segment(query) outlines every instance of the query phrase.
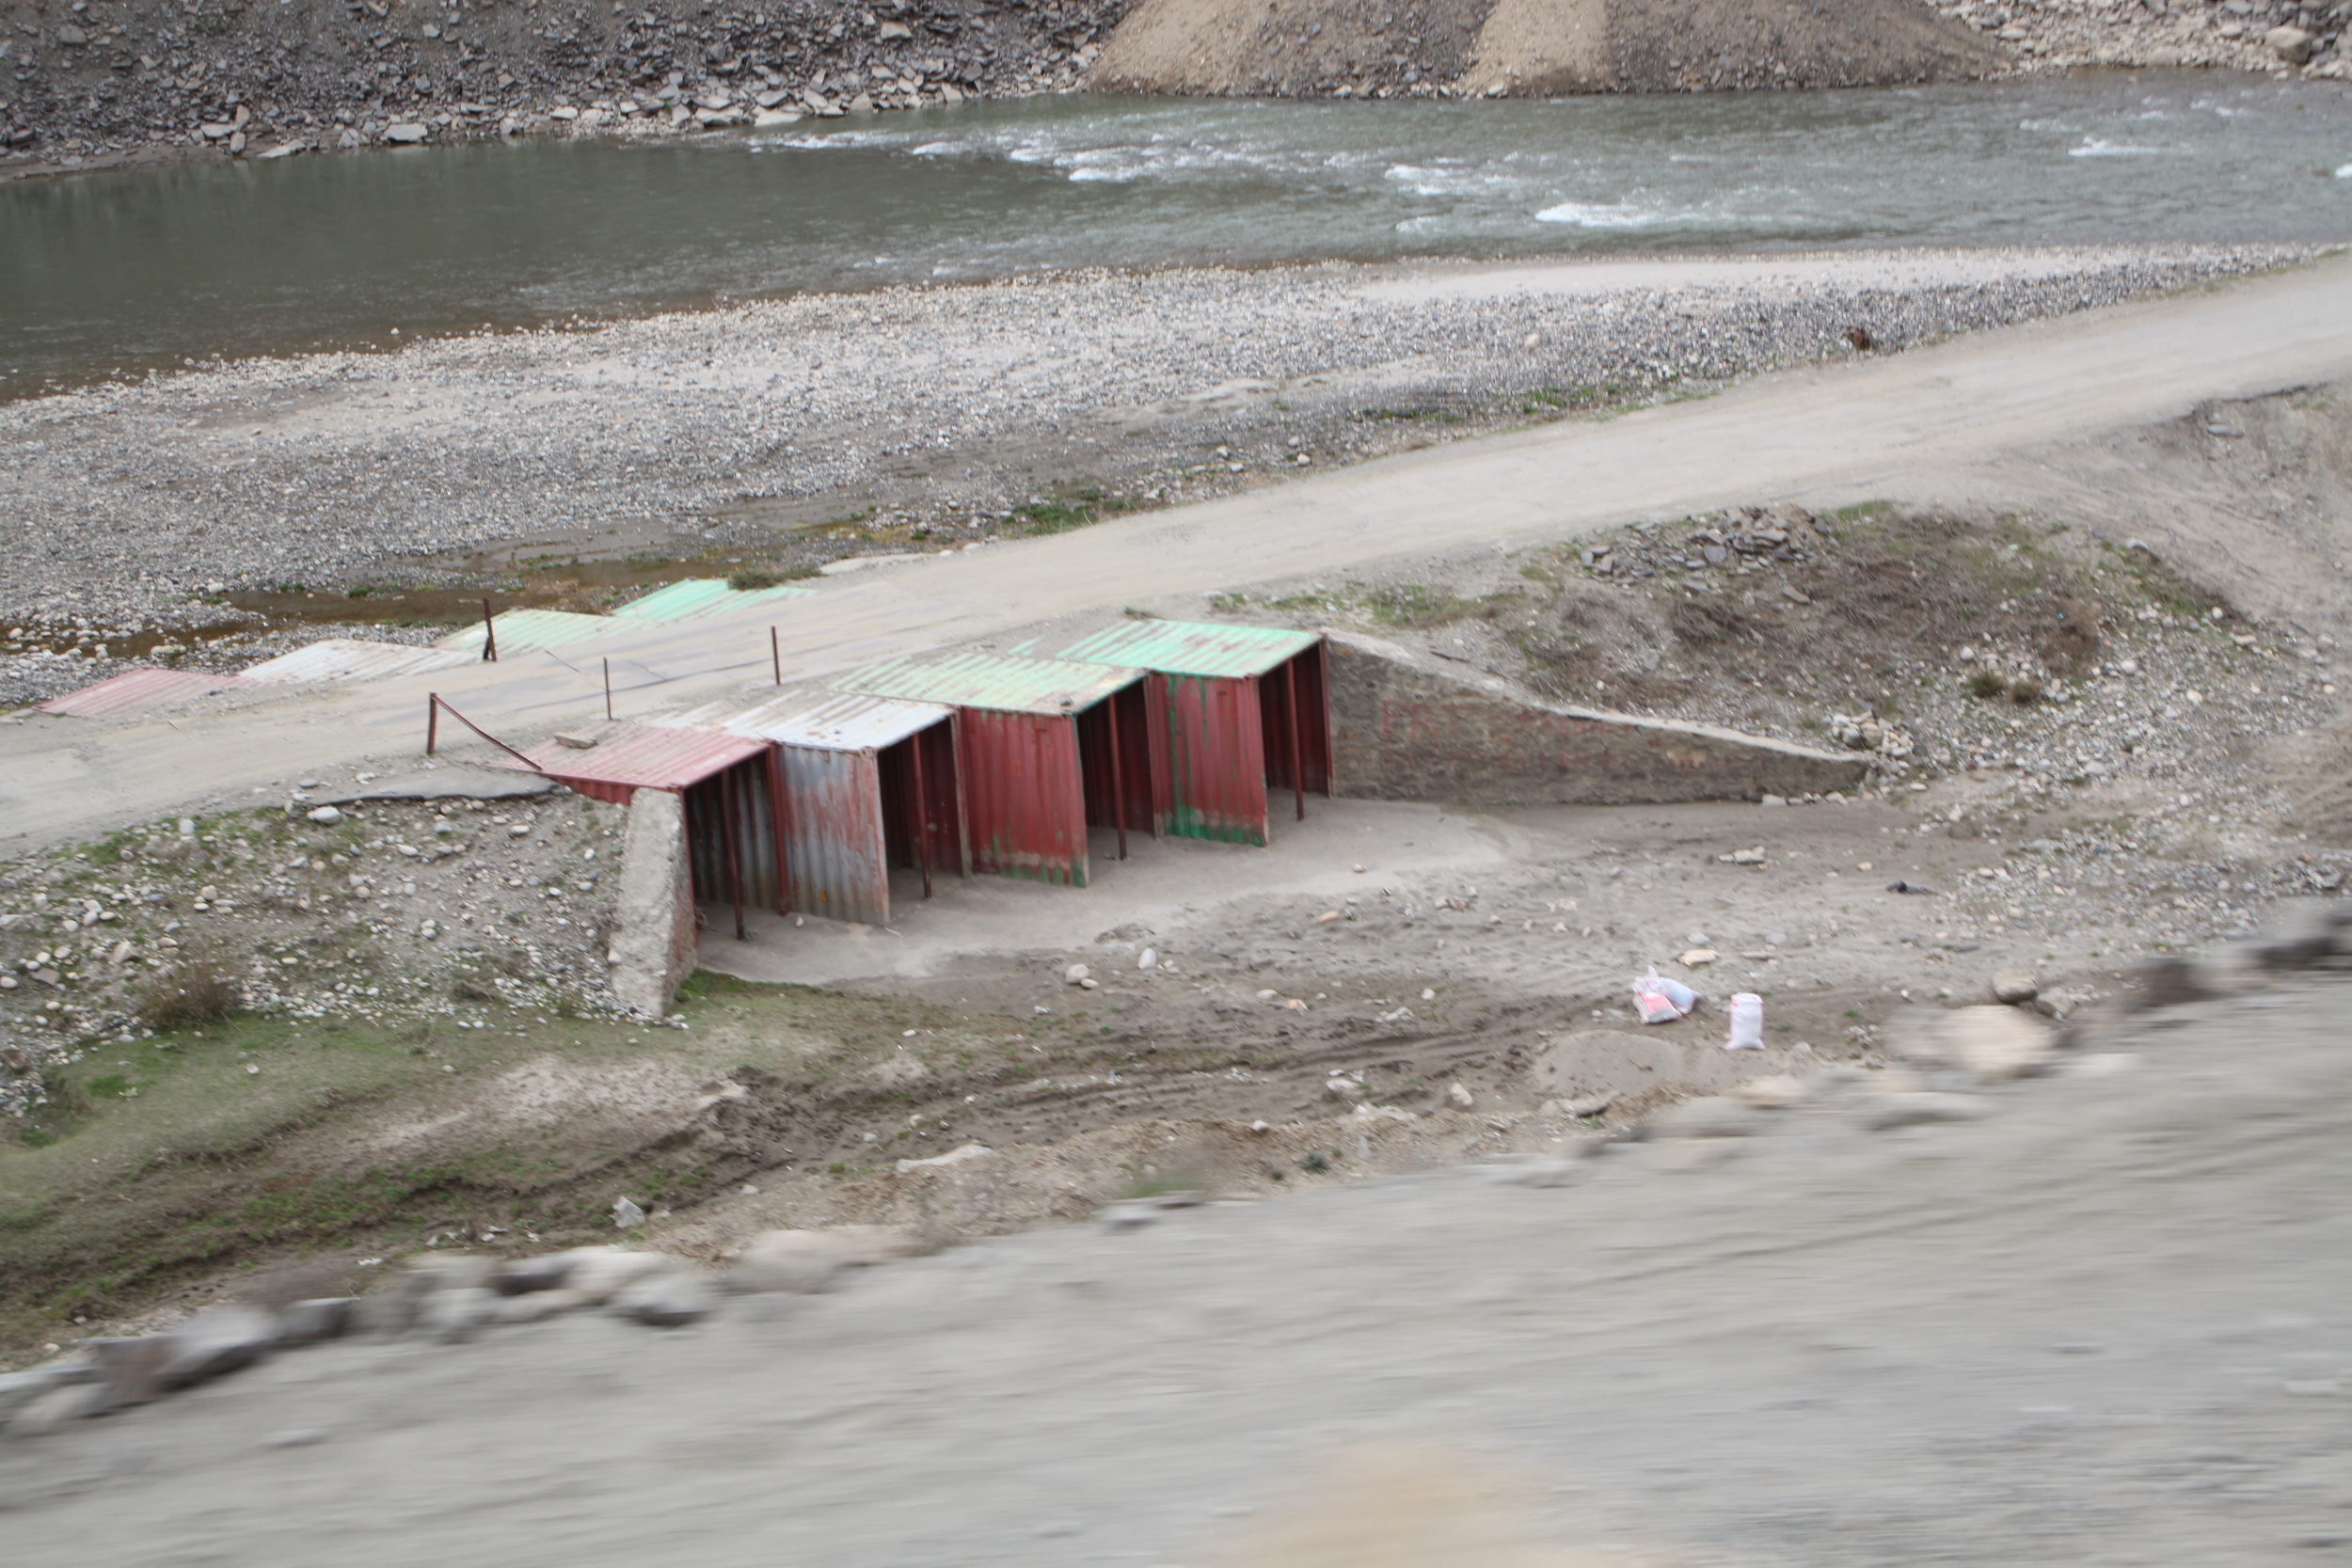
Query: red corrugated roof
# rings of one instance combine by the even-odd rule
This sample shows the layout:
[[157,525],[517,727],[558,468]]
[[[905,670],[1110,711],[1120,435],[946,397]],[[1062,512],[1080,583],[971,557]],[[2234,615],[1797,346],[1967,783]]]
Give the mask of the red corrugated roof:
[[261,685],[237,676],[156,669],[132,671],[40,705],[38,711],[58,715],[91,718],[115,717],[169,706],[222,690]]
[[[768,749],[767,741],[710,731],[618,723],[603,725],[580,733],[596,738],[596,746],[580,749],[551,740],[524,752],[541,771],[568,784],[585,784],[631,788],[684,789]],[[501,757],[495,765],[520,769],[522,764]]]

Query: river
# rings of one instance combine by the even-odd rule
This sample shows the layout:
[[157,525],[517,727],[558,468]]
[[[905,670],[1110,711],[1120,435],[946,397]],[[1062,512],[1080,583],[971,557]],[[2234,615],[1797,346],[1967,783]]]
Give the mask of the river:
[[389,342],[482,327],[598,317],[783,293],[982,278],[1083,266],[1717,251],[1883,245],[2025,245],[2099,242],[2327,242],[2352,239],[2352,91],[2340,85],[2183,72],[2118,72],[1982,86],[1490,103],[1037,99],[644,143],[533,140],[120,172],[0,187],[0,397],[194,360]]

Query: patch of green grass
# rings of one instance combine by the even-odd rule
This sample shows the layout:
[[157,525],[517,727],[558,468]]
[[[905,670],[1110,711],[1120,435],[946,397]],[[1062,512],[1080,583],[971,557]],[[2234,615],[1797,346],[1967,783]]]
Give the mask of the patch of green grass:
[[757,986],[705,973],[689,977],[682,1032],[594,1017],[544,1022],[502,1009],[498,1030],[461,1030],[439,1019],[375,1025],[246,1014],[132,1044],[101,1044],[51,1075],[51,1104],[0,1129],[0,1367],[45,1340],[71,1338],[72,1316],[107,1317],[143,1308],[165,1291],[244,1263],[359,1248],[388,1258],[438,1232],[486,1224],[589,1240],[622,1190],[643,1202],[692,1202],[742,1175],[698,1148],[632,1143],[627,1127],[559,1117],[518,1135],[514,1119],[464,1114],[501,1100],[502,1076],[529,1063],[560,1064],[562,1069],[683,1072],[691,1083],[746,1071],[833,1080],[857,1104],[882,1098],[864,1077],[868,1065],[907,1046],[903,1029],[928,1025],[940,1067],[969,1047],[951,1013],[799,988]]

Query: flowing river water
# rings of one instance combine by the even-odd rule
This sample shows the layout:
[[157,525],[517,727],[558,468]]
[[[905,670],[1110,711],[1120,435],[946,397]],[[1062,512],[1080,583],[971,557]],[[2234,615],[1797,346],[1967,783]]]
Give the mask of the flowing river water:
[[2352,87],[2200,73],[2121,72],[1973,87],[1463,104],[1042,98],[657,142],[522,141],[123,172],[0,187],[0,397],[198,359],[412,341],[416,336],[700,305],[731,297],[993,277],[1073,267],[1758,250],[1787,247],[2352,241]]

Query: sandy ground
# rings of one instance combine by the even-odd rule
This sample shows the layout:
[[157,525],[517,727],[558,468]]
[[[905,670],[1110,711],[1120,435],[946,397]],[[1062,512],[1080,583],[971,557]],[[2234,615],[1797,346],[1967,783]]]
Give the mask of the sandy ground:
[[[2340,379],[2352,369],[2352,264],[2339,259],[2195,294],[1990,332],[1896,356],[1772,374],[1710,399],[1428,450],[1218,501],[859,573],[798,604],[780,627],[786,659],[814,677],[890,654],[1134,604],[1181,612],[1204,595],[1260,582],[1381,562],[1404,566],[1476,548],[1569,539],[1595,528],[1787,496],[1817,506],[1870,498],[2013,505],[2021,486],[2042,499],[2071,492],[2095,512],[2143,514],[2159,541],[2203,537],[2226,562],[2233,551],[2203,513],[2172,505],[2157,472],[2108,449],[2142,422],[2177,419],[2208,402]],[[413,754],[429,685],[492,729],[525,737],[588,717],[602,705],[594,659],[612,657],[626,714],[722,693],[760,668],[767,626],[719,618],[440,675],[244,702],[227,696],[165,719],[111,726],[42,719],[17,721],[0,740],[9,763],[0,810],[11,832],[40,842],[179,807],[199,790],[248,792],[294,767]],[[2341,561],[2307,595],[2342,608],[2346,564]]]
[[2298,1563],[2351,1539],[2342,1412],[2352,1243],[2331,1195],[2352,1177],[2333,1109],[2347,1090],[2339,984],[2310,983],[2164,1016],[2103,1042],[2064,1075],[1983,1092],[1981,1120],[1867,1133],[1851,1097],[1772,1115],[1756,1136],[1638,1146],[1593,1161],[1565,1188],[1492,1185],[1471,1171],[1366,1182],[1288,1202],[1184,1210],[1135,1232],[1051,1228],[868,1271],[835,1296],[743,1299],[700,1328],[660,1334],[594,1316],[506,1331],[465,1346],[354,1342],[297,1353],[195,1394],[0,1450],[11,1547],[35,1561],[634,1564],[684,1549],[711,1564],[1331,1563],[2117,1564]]

